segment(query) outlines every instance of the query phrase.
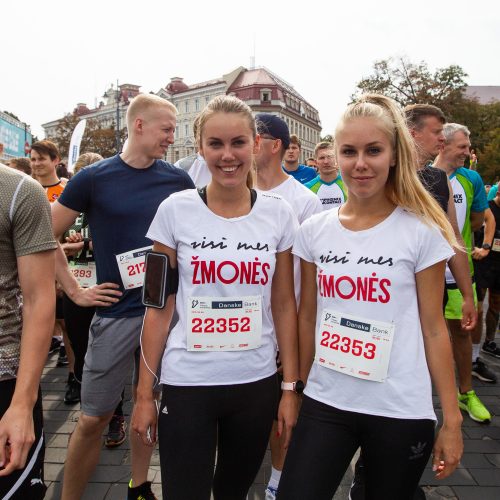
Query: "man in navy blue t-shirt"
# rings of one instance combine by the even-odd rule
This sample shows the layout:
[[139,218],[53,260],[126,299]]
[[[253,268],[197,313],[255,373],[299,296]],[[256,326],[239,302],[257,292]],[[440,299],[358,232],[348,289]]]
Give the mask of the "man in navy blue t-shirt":
[[[70,442],[66,461],[62,495],[63,500],[82,497],[87,483],[98,461],[102,432],[108,423],[119,400],[128,375],[136,357],[136,382],[138,378],[138,351],[144,310],[141,301],[141,291],[144,272],[144,256],[151,244],[145,235],[160,203],[171,194],[194,186],[187,173],[161,160],[169,145],[173,143],[176,123],[176,109],[171,103],[156,96],[140,94],[132,101],[127,112],[128,145],[124,152],[83,169],[68,184],[63,194],[53,206],[53,222],[55,235],[58,240],[82,212],[86,214],[91,232],[97,271],[97,286],[82,288],[71,273],[62,250],[58,251],[56,270],[58,280],[71,300],[82,306],[98,306],[90,328],[89,343],[82,380],[81,415]],[[143,444],[140,437],[131,432],[132,476],[128,491],[128,499],[155,499],[146,477],[153,448]]]

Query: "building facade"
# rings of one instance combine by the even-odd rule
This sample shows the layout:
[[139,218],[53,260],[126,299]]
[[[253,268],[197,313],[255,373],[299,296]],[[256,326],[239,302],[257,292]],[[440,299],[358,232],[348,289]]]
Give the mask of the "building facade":
[[[78,103],[72,113],[82,119],[93,119],[99,122],[100,128],[116,128],[117,123],[120,130],[126,129],[126,112],[131,99],[140,93],[140,86],[132,84],[123,84],[114,89],[113,85],[103,94],[103,99],[95,109],[89,109],[85,103]],[[57,137],[57,128],[62,119],[57,119],[42,125],[45,133],[45,137],[49,139]]]
[[[247,69],[240,66],[233,71],[218,78],[187,86],[181,77],[173,77],[169,83],[158,91],[157,95],[173,103],[178,110],[175,142],[167,151],[166,160],[172,163],[197,151],[193,129],[194,120],[210,100],[219,95],[234,95],[248,104],[254,113],[265,112],[275,114],[287,122],[291,134],[296,134],[302,142],[301,163],[314,154],[314,147],[320,139],[321,126],[318,111],[297,92],[294,87],[266,68]],[[139,85],[123,84],[117,90],[112,87],[104,94],[104,100],[94,109],[90,109],[81,102],[72,112],[80,118],[97,119],[103,128],[114,127],[118,120],[121,129],[126,128],[125,117],[130,100],[139,94]],[[57,136],[57,127],[61,119],[43,124],[47,139]]]
[[292,86],[268,69],[263,67],[248,70],[240,67],[218,79],[187,86],[180,77],[172,78],[170,83],[164,88],[159,90],[156,94],[174,103],[178,110],[176,136],[174,145],[167,150],[167,158],[171,163],[196,152],[196,146],[193,131],[193,123],[197,115],[214,96],[227,94],[236,96],[248,104],[254,113],[264,112],[274,114],[280,117],[288,124],[291,134],[296,134],[302,142],[301,162],[314,155],[314,147],[320,139],[321,127],[318,111],[299,94]]

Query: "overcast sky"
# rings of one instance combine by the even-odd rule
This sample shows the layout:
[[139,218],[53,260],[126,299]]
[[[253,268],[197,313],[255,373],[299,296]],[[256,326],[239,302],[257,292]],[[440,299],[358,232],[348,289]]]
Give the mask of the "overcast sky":
[[469,85],[500,85],[500,2],[496,0],[371,0],[351,0],[347,2],[296,0],[177,0],[91,0],[79,1],[57,0],[3,1],[0,28],[1,37],[0,110],[10,111],[29,124],[36,135],[43,137],[41,124],[70,113],[79,101],[92,108],[112,82],[140,84],[142,92],[157,91],[168,83],[173,76],[181,76],[188,85],[219,77],[239,66],[249,67],[255,44],[256,66],[265,66],[293,85],[319,112],[324,134],[330,133],[360,78],[369,75],[374,61],[404,55],[414,62],[426,61],[431,70],[457,63],[467,72]]

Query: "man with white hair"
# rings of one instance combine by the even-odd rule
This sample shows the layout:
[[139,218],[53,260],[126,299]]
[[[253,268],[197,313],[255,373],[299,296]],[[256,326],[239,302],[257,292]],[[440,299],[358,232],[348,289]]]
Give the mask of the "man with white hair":
[[[474,272],[471,255],[472,247],[472,232],[479,229],[483,225],[485,212],[488,208],[483,181],[477,172],[463,167],[470,150],[470,133],[466,126],[454,123],[446,123],[443,132],[445,140],[443,148],[435,159],[434,166],[446,172],[449,178],[453,193],[458,224],[462,235],[468,256],[470,272],[473,278]],[[480,422],[488,422],[492,419],[490,414],[472,389],[472,374],[485,381],[496,382],[496,378],[479,357],[480,339],[475,342],[471,341],[471,333],[461,327],[462,311],[462,296],[448,267],[446,273],[446,283],[447,301],[445,309],[445,315],[452,335],[454,356],[458,374],[459,384],[459,393],[458,398],[460,408],[466,411],[473,420]],[[473,287],[475,295],[475,282]]]
[[[176,123],[176,107],[157,96],[141,94],[133,99],[127,112],[128,145],[123,153],[101,161],[79,172],[68,184],[63,194],[53,206],[53,223],[55,236],[58,240],[82,212],[86,214],[92,236],[99,284],[89,288],[82,288],[70,272],[63,251],[59,249],[56,265],[57,278],[71,300],[81,306],[98,306],[90,328],[89,343],[82,379],[81,402],[81,415],[69,444],[63,483],[62,500],[71,500],[82,497],[87,483],[99,459],[102,432],[112,417],[135,357],[134,397],[138,376],[138,354],[144,310],[141,300],[145,253],[152,245],[145,235],[160,203],[171,194],[194,186],[187,173],[162,160],[169,145],[173,143]],[[132,475],[128,491],[128,500],[155,500],[147,474],[153,448],[145,445],[136,433],[131,433]]]

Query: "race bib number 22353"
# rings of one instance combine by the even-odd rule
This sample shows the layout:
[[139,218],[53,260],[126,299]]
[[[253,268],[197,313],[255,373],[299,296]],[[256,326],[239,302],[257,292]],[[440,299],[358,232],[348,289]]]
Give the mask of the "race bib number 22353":
[[394,324],[371,320],[364,318],[343,315],[334,311],[325,309],[322,312],[319,330],[316,334],[316,348],[315,361],[320,365],[339,372],[355,377],[378,382],[383,382],[387,376],[388,369],[394,333]]

